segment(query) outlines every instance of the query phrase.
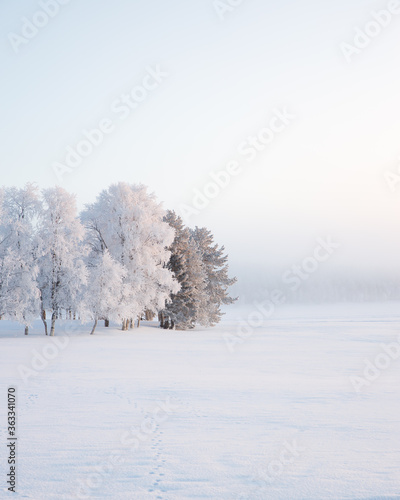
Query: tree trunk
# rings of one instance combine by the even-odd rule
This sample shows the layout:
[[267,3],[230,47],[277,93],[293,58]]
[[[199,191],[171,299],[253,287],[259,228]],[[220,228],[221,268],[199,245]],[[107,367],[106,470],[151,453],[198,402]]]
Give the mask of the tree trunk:
[[154,319],[155,315],[155,313],[154,312],[147,309],[145,311],[145,317],[146,321],[150,321]]
[[158,316],[160,324],[160,328],[164,328],[164,315],[161,311]]
[[105,327],[109,327],[109,319],[105,319],[104,321],[104,325]]
[[25,326],[25,335],[28,335],[29,331],[29,327],[27,326]]
[[45,332],[46,337],[48,334],[48,330],[46,318],[46,311],[43,309],[42,308],[41,314],[41,318],[44,324]]
[[91,335],[93,335],[97,325],[98,321],[99,320],[95,319],[93,327],[91,333]]
[[130,329],[133,329],[134,325],[133,319],[131,317],[130,322]]
[[55,330],[55,326],[57,315],[55,311],[53,311],[51,319],[51,325],[50,336],[54,336]]
[[140,326],[141,316],[138,316],[137,325],[138,329]]

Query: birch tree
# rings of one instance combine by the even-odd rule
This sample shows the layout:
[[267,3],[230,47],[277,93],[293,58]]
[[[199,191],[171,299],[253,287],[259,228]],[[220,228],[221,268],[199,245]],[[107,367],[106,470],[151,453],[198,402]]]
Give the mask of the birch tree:
[[124,292],[124,268],[112,258],[107,249],[104,251],[92,254],[89,259],[88,270],[89,273],[88,282],[85,292],[84,310],[91,318],[94,322],[92,327],[91,334],[94,334],[99,319],[106,318],[110,320],[121,321],[127,314],[126,307],[123,302]]
[[147,310],[155,313],[163,308],[171,293],[175,292],[180,288],[173,275],[165,266],[170,256],[168,249],[174,238],[174,230],[162,219],[165,213],[153,194],[149,194],[146,187],[142,185],[132,185],[125,183],[118,183],[101,192],[94,203],[88,206],[81,215],[88,232],[88,241],[93,252],[101,253],[107,250],[112,258],[122,266],[124,270],[122,303],[125,308],[127,316],[122,320],[122,329],[126,330],[133,318],[138,318]]
[[47,336],[46,310],[51,311],[51,324],[50,335],[54,337],[56,319],[60,310],[79,310],[82,304],[82,296],[83,288],[87,281],[87,271],[83,258],[86,250],[82,244],[84,237],[84,228],[77,216],[77,211],[75,197],[59,187],[43,190],[43,208],[40,214],[38,238],[39,242],[39,275],[38,279],[41,296],[41,304],[42,318]]
[[25,326],[25,334],[28,334],[29,326],[39,313],[40,295],[36,280],[38,272],[34,243],[35,220],[40,210],[40,203],[37,189],[31,184],[27,184],[25,188],[8,188],[3,191],[1,197],[0,252],[0,316],[17,321]]

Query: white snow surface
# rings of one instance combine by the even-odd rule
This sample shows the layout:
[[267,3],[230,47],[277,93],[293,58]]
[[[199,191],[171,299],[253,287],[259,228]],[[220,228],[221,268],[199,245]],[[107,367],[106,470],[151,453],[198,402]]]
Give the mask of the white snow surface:
[[[105,329],[101,324],[93,337],[89,335],[90,325],[79,325],[77,330],[68,334],[69,344],[53,344],[56,340],[44,336],[41,323],[37,322],[27,338],[18,324],[0,321],[0,482],[0,498],[57,499],[92,498],[153,500],[199,499],[356,500],[400,499],[400,359],[379,358],[380,362],[389,361],[376,378],[356,392],[349,377],[362,376],[366,358],[374,363],[386,344],[399,344],[400,303],[319,306],[285,306],[267,319],[230,353],[224,338],[225,333],[236,335],[238,326],[256,307],[232,308],[218,327],[184,332],[160,330],[155,322],[142,324],[140,328],[123,332],[116,325]],[[18,389],[18,487],[15,495],[6,490],[6,392],[9,385]],[[21,376],[21,366],[29,367],[38,362],[36,353],[54,357],[24,381]],[[61,321],[57,323],[56,338],[61,340],[74,322]]]

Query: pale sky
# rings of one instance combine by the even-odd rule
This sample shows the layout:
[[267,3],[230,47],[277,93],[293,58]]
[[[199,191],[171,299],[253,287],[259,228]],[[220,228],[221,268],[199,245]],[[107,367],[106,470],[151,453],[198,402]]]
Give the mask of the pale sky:
[[[386,10],[391,1],[341,0],[326,2],[306,0],[244,0],[221,19],[212,0],[128,1],[70,0],[30,39],[14,46],[9,33],[21,34],[26,21],[43,20],[41,3],[29,0],[4,0],[0,5],[1,96],[0,101],[2,184],[21,186],[30,180],[42,187],[58,184],[75,193],[80,205],[93,201],[97,193],[113,182],[146,183],[166,208],[181,209],[182,204],[191,205],[195,189],[202,191],[211,178],[209,173],[224,170],[229,162],[237,161],[240,171],[208,205],[186,221],[190,225],[208,226],[230,253],[233,271],[245,280],[244,270],[249,267],[278,273],[313,253],[317,237],[332,236],[341,246],[326,266],[332,270],[352,269],[367,273],[399,272],[400,247],[400,183],[391,191],[385,180],[385,172],[400,170],[400,72],[398,61],[400,42],[400,14],[393,14],[376,36],[348,62],[340,46],[344,42],[354,45],[355,27],[364,30],[374,19],[372,11]],[[115,129],[71,172],[58,181],[53,169],[54,162],[65,163],[67,147],[75,148],[84,137],[82,131],[96,128],[102,119],[111,120]],[[250,163],[238,150],[239,145],[268,125],[279,109],[295,116]],[[123,121],[112,105],[142,82],[149,70],[158,66],[167,75]]]

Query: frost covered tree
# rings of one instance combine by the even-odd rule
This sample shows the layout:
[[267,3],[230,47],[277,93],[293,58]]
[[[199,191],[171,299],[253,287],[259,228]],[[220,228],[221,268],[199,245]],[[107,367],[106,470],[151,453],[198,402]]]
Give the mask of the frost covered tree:
[[166,306],[160,317],[160,326],[166,328],[191,329],[197,324],[204,326],[214,326],[222,318],[221,306],[233,303],[236,299],[229,297],[228,288],[236,282],[236,278],[229,278],[228,271],[227,257],[224,253],[224,248],[213,243],[213,237],[210,231],[205,228],[196,228],[192,230],[184,226],[182,219],[170,210],[164,219],[175,229],[175,239],[170,248],[171,256],[168,267],[175,275],[181,286],[181,290],[171,296],[171,300]]
[[175,276],[181,287],[177,293],[171,295],[171,299],[166,305],[160,316],[160,326],[166,328],[184,330],[193,328],[202,316],[202,311],[207,302],[206,291],[206,274],[198,248],[191,236],[189,228],[185,227],[180,217],[173,211],[168,211],[164,219],[175,231],[175,237],[173,242],[169,249],[171,256],[169,261],[167,267]]
[[39,257],[38,261],[39,267],[38,281],[41,294],[41,314],[47,336],[46,310],[51,311],[51,326],[50,335],[53,336],[55,331],[55,324],[59,311],[76,311],[81,308],[83,287],[87,281],[87,271],[83,258],[85,250],[82,244],[84,237],[84,228],[77,216],[77,211],[75,197],[59,187],[42,190],[43,206],[39,218],[38,243]]
[[25,188],[20,189],[14,188],[8,188],[2,191],[1,202],[0,243],[0,316],[17,321],[25,326],[25,334],[28,334],[29,326],[40,310],[40,294],[36,280],[38,272],[35,256],[34,240],[35,220],[40,210],[40,203],[37,188],[28,183]]
[[90,315],[94,322],[91,334],[93,334],[97,326],[98,320],[106,318],[112,320],[119,321],[126,317],[127,311],[123,303],[124,291],[124,268],[117,262],[113,259],[107,249],[103,251],[94,253],[89,257],[88,271],[89,273],[87,286],[85,290],[84,309],[86,314]]
[[196,227],[191,233],[191,237],[195,242],[200,253],[206,275],[206,286],[205,290],[207,298],[206,303],[202,310],[198,322],[204,326],[213,326],[219,322],[223,314],[221,311],[221,306],[231,304],[238,299],[229,296],[228,288],[237,282],[237,277],[229,278],[228,273],[228,256],[224,254],[225,250],[224,247],[214,243],[214,239],[212,233],[208,229]]
[[123,330],[127,329],[133,318],[140,317],[146,310],[156,312],[163,308],[170,295],[180,288],[171,271],[164,266],[169,260],[170,254],[167,249],[171,244],[174,238],[174,231],[163,219],[165,212],[152,194],[148,194],[146,186],[123,183],[118,183],[101,192],[94,203],[86,207],[81,216],[88,233],[88,240],[93,253],[101,253],[107,250],[112,258],[124,268],[123,288],[121,302],[127,314],[122,323]]

